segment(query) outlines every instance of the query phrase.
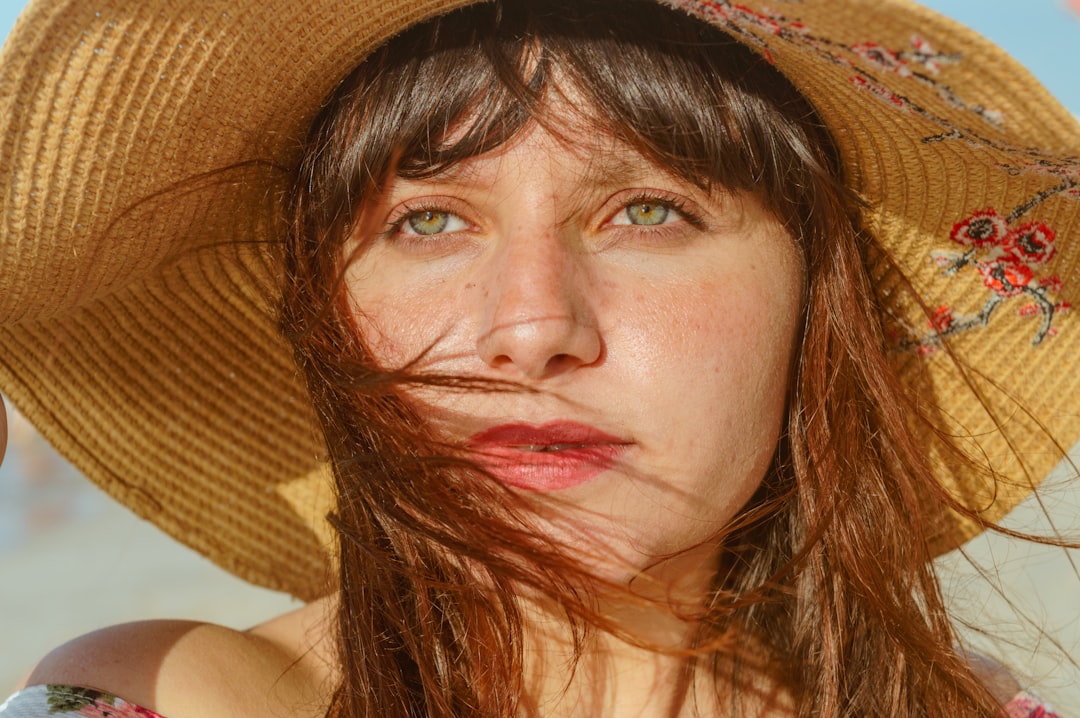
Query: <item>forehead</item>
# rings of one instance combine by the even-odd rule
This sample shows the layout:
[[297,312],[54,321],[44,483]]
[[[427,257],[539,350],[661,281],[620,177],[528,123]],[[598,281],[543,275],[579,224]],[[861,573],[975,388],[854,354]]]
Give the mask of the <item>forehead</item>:
[[[483,94],[473,96],[467,103],[444,127],[441,133],[435,131],[435,146],[442,151],[455,147],[474,135],[499,136],[505,141],[499,144],[511,145],[525,135],[540,130],[545,131],[554,138],[563,137],[570,146],[583,146],[591,140],[609,139],[614,136],[612,122],[604,116],[591,97],[560,69],[551,68],[535,98],[524,101],[502,99],[494,101],[490,96]],[[428,131],[435,128],[429,123]]]
[[507,172],[507,161],[515,164],[524,160],[530,163],[518,169],[526,173],[536,169],[558,167],[572,168],[584,180],[599,184],[619,184],[639,177],[646,172],[665,171],[630,145],[615,138],[601,125],[590,126],[584,120],[564,114],[552,114],[538,120],[532,120],[502,144],[484,153],[465,158],[430,174],[431,178],[446,182],[471,182],[483,179],[477,175],[494,171]]
[[[534,108],[527,119],[499,144],[482,153],[461,157],[458,161],[436,168],[425,176],[450,183],[475,181],[477,173],[498,167],[505,172],[504,161],[517,161],[526,153],[531,162],[542,162],[546,165],[572,167],[581,180],[597,185],[618,184],[659,172],[674,177],[676,173],[647,157],[633,143],[617,138],[617,131],[576,84],[559,71],[545,87],[542,101]],[[441,145],[443,149],[452,148],[471,132],[488,129],[491,121],[482,108],[470,108],[453,123]]]

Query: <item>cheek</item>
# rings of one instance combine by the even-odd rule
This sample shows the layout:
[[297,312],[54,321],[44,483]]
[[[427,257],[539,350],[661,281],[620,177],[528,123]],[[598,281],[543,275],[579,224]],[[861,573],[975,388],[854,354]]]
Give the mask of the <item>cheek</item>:
[[725,399],[731,396],[740,414],[734,418],[750,432],[761,432],[767,435],[771,453],[779,432],[787,396],[801,313],[801,299],[793,292],[778,291],[775,285],[768,282],[754,286],[735,306],[723,307],[707,343],[698,346],[708,353],[702,360],[713,372],[711,383],[717,387],[719,396]]
[[451,338],[455,325],[455,296],[461,292],[448,292],[444,282],[418,282],[391,272],[380,271],[377,263],[369,262],[349,268],[346,275],[350,301],[358,330],[377,365],[388,370],[399,369],[421,358],[434,359],[433,351]]
[[385,370],[395,370],[408,365],[411,356],[416,356],[421,337],[419,332],[407,330],[416,325],[394,304],[363,300],[353,297],[352,302],[357,331],[362,338],[365,346],[375,364]]
[[792,364],[802,312],[802,274],[800,264],[791,262],[765,267],[746,266],[735,276],[727,276],[720,270],[652,294],[629,315],[638,317],[634,327],[626,327],[635,344],[635,361],[639,366],[639,380],[657,406],[666,407],[667,420],[684,428],[684,433],[668,434],[672,456],[680,455],[706,469],[703,476],[722,475],[728,480],[756,486],[771,459],[782,428]]
[[670,372],[674,366],[683,366],[688,373],[681,376],[681,381],[691,392],[705,385],[763,398],[774,393],[784,395],[802,307],[798,293],[783,285],[755,276],[745,276],[737,281],[707,280],[690,287],[680,287],[655,297],[638,311],[641,324],[636,331],[638,351],[653,372]]

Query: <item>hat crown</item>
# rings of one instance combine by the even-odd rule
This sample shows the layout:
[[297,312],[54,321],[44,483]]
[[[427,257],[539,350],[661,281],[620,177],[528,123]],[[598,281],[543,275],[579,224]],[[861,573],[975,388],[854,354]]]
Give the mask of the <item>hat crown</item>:
[[[324,472],[309,402],[276,324],[276,203],[311,118],[334,85],[377,45],[416,22],[468,3],[448,0],[35,0],[20,19],[0,56],[0,386],[55,445],[91,478],[143,515],[244,578],[309,597],[324,584],[319,518],[326,511]],[[997,519],[1031,488],[1080,434],[1075,408],[1080,380],[1066,369],[1080,350],[1080,335],[1067,305],[1080,283],[1080,125],[1004,52],[952,22],[901,0],[813,0],[779,4],[750,0],[682,0],[669,3],[709,21],[774,62],[812,102],[841,149],[851,185],[867,202],[866,223],[889,257],[871,258],[870,271],[897,335],[891,340],[899,373],[927,404],[949,407],[944,426],[971,439],[971,451],[990,458],[1006,479],[991,487],[984,475],[934,455],[957,495]],[[979,529],[942,513],[939,548],[948,548]],[[964,376],[940,349],[942,335],[969,372]],[[901,303],[909,282],[928,306]],[[1026,377],[1032,367],[1046,374],[1037,387]]]

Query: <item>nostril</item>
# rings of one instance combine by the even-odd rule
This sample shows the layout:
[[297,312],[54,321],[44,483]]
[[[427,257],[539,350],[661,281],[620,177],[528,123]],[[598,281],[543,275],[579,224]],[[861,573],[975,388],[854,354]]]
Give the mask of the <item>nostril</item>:
[[563,371],[574,368],[574,367],[583,363],[579,360],[575,360],[570,354],[558,354],[553,356],[549,359],[545,368],[545,375],[557,374]]
[[588,357],[578,355],[569,353],[562,353],[552,356],[548,361],[544,373],[549,376],[562,373],[587,364],[591,363]]

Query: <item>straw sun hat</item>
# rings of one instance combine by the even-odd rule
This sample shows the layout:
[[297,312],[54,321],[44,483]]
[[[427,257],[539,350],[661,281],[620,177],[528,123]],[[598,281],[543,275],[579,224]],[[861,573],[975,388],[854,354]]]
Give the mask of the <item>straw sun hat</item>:
[[[368,52],[406,26],[466,3],[446,0],[34,0],[19,20],[0,57],[0,388],[63,454],[110,494],[175,537],[245,579],[310,599],[325,585],[329,487],[311,411],[275,319],[273,241],[280,230],[273,208],[289,164],[320,100]],[[1001,474],[994,483],[985,474],[944,459],[928,439],[927,448],[955,495],[994,521],[1015,505],[1080,436],[1077,370],[1080,328],[1069,306],[1080,286],[1080,126],[1025,70],[988,42],[943,17],[901,0],[811,0],[784,2],[680,0],[674,4],[714,24],[768,57],[811,100],[836,137],[855,189],[870,203],[866,221],[925,301],[929,314],[899,301],[902,277],[879,262],[870,268],[885,300],[893,355],[905,381],[937,412],[942,426]],[[943,552],[980,529],[938,509],[934,548]]]

